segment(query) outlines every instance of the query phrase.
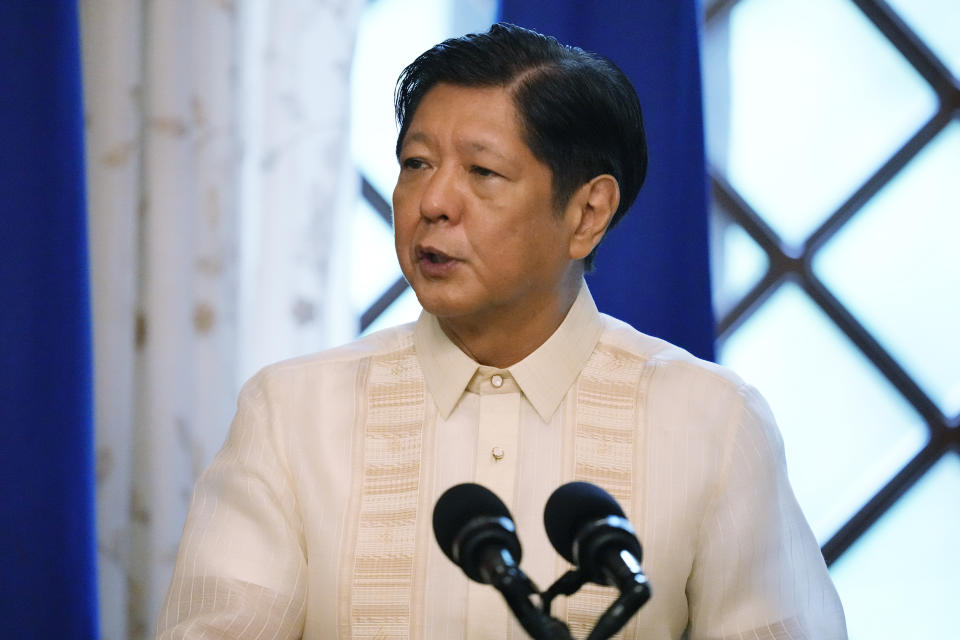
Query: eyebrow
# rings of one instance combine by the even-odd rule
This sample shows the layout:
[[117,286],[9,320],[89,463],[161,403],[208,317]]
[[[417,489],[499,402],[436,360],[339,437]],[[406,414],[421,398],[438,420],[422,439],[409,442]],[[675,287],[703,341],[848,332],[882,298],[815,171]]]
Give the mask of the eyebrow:
[[506,155],[495,149],[487,145],[480,142],[472,141],[474,142],[466,142],[463,146],[474,152],[488,153],[504,160],[510,159]]
[[404,143],[409,140],[410,141],[421,142],[425,143],[429,142],[429,137],[424,133],[420,131],[416,131],[407,134],[404,139]]
[[[494,156],[506,162],[513,162],[509,156],[482,142],[474,140],[475,141],[466,141],[457,145],[461,150],[465,150],[476,153],[486,153]],[[422,131],[414,131],[407,134],[404,139],[403,146],[404,148],[408,142],[417,142],[425,144],[430,144],[432,140],[431,136]]]

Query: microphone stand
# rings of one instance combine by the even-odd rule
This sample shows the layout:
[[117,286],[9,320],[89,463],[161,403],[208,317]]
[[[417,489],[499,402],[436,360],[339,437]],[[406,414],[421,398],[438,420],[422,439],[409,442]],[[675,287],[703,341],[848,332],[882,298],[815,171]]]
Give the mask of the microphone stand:
[[569,596],[575,594],[587,581],[582,571],[576,570],[569,570],[544,592],[541,595],[541,601],[544,612],[549,614],[552,602],[558,595],[564,595]]
[[[586,640],[607,640],[623,627],[630,618],[649,600],[651,593],[649,583],[643,574],[635,575],[624,569],[616,572],[605,569],[604,572],[610,583],[616,585],[621,594],[600,617]],[[544,613],[548,615],[552,601],[559,595],[572,596],[588,581],[580,569],[568,571],[562,576],[541,595],[541,599]],[[617,566],[614,562],[609,564]]]
[[607,640],[623,627],[626,623],[650,597],[649,584],[645,581],[639,582],[634,587],[622,592],[614,602],[601,616],[586,640]]
[[602,614],[594,628],[588,636],[586,640],[606,640],[620,629],[650,597],[651,591],[647,578],[640,570],[638,561],[628,551],[619,551],[614,547],[609,547],[601,552],[607,559],[602,564],[602,572],[608,584],[616,585],[621,594],[608,609]]
[[549,615],[549,608],[537,606],[531,598],[539,593],[536,586],[517,566],[509,552],[490,547],[483,553],[488,557],[481,564],[481,574],[485,581],[495,587],[501,593],[523,628],[534,640],[574,640],[565,623]]

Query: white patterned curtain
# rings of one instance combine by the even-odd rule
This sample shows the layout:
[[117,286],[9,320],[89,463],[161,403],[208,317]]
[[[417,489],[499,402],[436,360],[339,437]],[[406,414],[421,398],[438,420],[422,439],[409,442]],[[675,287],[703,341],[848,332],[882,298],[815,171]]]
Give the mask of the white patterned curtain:
[[362,0],[81,0],[94,322],[99,573],[102,637],[107,640],[152,637],[155,617],[166,591],[193,483],[223,441],[232,415],[239,382],[269,361],[325,347],[352,337],[356,323],[345,297],[345,222],[357,189],[347,141],[349,67]]

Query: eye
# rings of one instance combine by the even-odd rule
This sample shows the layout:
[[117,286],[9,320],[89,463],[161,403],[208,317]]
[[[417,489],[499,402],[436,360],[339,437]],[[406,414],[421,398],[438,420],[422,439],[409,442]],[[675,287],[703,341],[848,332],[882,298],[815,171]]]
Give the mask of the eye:
[[416,157],[409,157],[401,161],[401,165],[403,169],[407,169],[414,170],[420,169],[426,166],[426,162],[422,158]]
[[473,165],[470,169],[472,173],[481,177],[493,177],[500,175],[494,171],[482,166],[477,165]]

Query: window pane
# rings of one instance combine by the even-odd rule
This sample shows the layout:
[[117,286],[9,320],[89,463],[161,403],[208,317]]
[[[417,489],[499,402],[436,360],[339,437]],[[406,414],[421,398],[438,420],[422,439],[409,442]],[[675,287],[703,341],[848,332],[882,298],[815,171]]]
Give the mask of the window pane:
[[766,254],[740,226],[728,218],[719,207],[715,207],[711,217],[711,231],[713,235],[711,256],[714,262],[713,273],[717,274],[712,283],[714,307],[717,317],[722,317],[732,309],[754,285],[758,283],[767,270],[769,261]]
[[917,34],[951,71],[955,77],[960,78],[960,3],[955,0],[886,0],[890,4]]
[[925,444],[928,432],[922,420],[865,358],[795,284],[785,284],[722,347],[721,360],[764,393],[776,416],[783,434],[791,483],[819,541],[823,543]]
[[730,181],[788,242],[796,246],[883,164],[937,109],[935,93],[849,0],[742,0],[730,13],[731,127],[727,163]]
[[355,212],[352,218],[350,265],[350,287],[351,305],[358,316],[363,314],[401,275],[394,247],[393,232],[383,219],[364,199],[360,198],[356,201]]
[[885,188],[820,251],[814,263],[815,272],[910,373],[949,417],[960,412],[960,262],[956,256],[960,231],[960,123],[954,122],[927,146],[890,185]]
[[362,334],[365,335],[383,329],[409,322],[415,321],[420,315],[422,308],[419,303],[413,290],[408,287],[404,293],[377,318]]
[[401,0],[378,0],[368,4],[361,18],[351,76],[352,100],[351,143],[354,160],[361,172],[388,202],[395,182],[398,169],[394,151],[397,133],[393,107],[393,93],[396,81],[402,69],[424,51],[449,35],[449,2],[445,0],[420,0],[417,11],[411,11],[408,3]]
[[955,615],[957,596],[960,591],[960,556],[957,552],[957,542],[960,538],[960,509],[957,504],[960,493],[960,459],[955,453],[948,453],[849,550],[832,566],[831,571],[845,610],[851,640],[900,640],[908,638],[956,638],[957,631]]

